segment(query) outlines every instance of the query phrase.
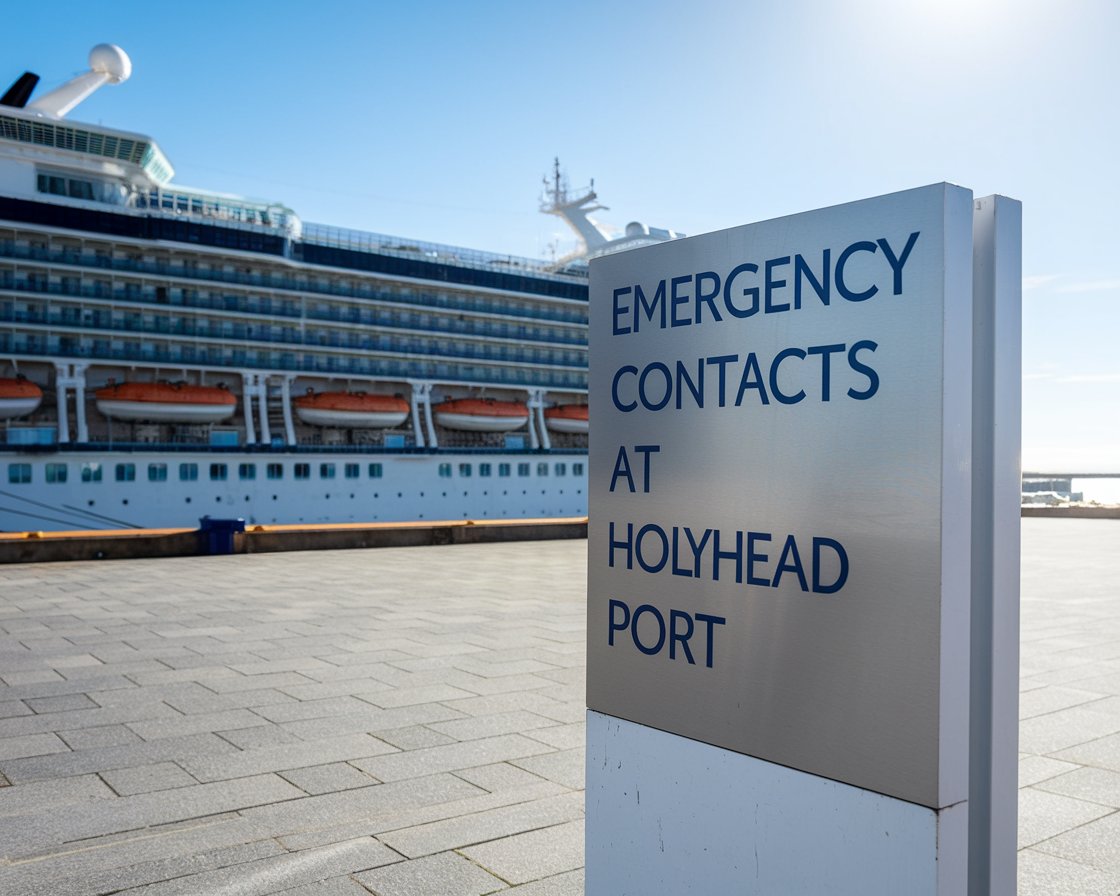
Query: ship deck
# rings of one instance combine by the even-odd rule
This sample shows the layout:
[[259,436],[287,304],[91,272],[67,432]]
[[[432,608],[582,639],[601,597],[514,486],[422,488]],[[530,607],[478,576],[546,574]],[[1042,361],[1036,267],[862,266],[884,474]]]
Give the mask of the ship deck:
[[[0,575],[0,893],[284,893],[308,896],[511,893],[520,896],[566,896],[583,893],[584,540],[2,566]],[[1019,839],[1020,894],[1116,894],[1120,885],[1120,654],[1120,565],[1114,520],[1024,519],[1023,560]]]

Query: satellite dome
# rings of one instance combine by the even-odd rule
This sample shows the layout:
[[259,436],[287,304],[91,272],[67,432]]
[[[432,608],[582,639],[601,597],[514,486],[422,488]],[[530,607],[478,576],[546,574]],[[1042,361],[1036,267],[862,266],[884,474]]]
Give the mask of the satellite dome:
[[648,232],[646,227],[641,222],[633,221],[626,225],[625,231],[626,237],[638,237],[646,235]]
[[111,83],[118,84],[128,79],[131,73],[131,62],[124,50],[115,45],[103,43],[96,46],[90,51],[89,62],[92,71],[107,74]]

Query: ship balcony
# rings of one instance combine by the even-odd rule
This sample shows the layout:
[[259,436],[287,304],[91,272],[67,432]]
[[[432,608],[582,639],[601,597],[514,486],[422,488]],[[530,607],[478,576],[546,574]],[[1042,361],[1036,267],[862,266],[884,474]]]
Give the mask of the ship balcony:
[[87,309],[51,307],[33,307],[27,310],[17,310],[0,303],[0,322],[31,325],[36,327],[73,329],[78,338],[91,332],[149,335],[226,342],[241,342],[248,346],[284,346],[294,351],[329,348],[435,358],[454,361],[473,360],[499,363],[586,369],[588,364],[586,351],[573,351],[544,346],[523,346],[519,341],[503,344],[483,343],[465,343],[453,337],[433,340],[412,338],[407,334],[388,334],[383,330],[341,332],[311,328],[285,328],[272,325],[249,325],[228,320],[196,319],[165,315],[156,316],[97,312]]
[[[349,330],[375,328],[379,331],[391,331],[403,337],[414,331],[441,334],[447,339],[460,340],[470,336],[474,340],[508,340],[520,345],[533,342],[536,348],[548,349],[558,345],[586,347],[586,339],[571,335],[542,333],[539,329],[527,325],[506,323],[487,325],[476,320],[448,322],[444,324],[419,316],[407,321],[378,319],[370,309],[349,309],[350,313],[342,313],[341,309],[312,309],[301,314],[299,309],[279,307],[260,315],[271,319],[283,317],[313,325],[318,322],[343,324]],[[230,313],[249,318],[253,312],[237,308],[228,296],[192,297],[189,305],[171,300],[183,297],[171,295],[164,301],[128,284],[121,286],[60,284],[37,277],[17,278],[0,274],[0,289],[18,292],[53,295],[68,298],[92,298],[120,304],[127,303],[156,308],[176,307],[181,315],[184,310],[219,311],[225,319]],[[234,326],[263,328],[266,333],[271,324],[252,321]],[[212,326],[210,331],[200,331],[200,335],[222,336],[229,335],[225,330],[214,331]],[[91,308],[88,314],[96,320],[97,314]],[[172,329],[165,332],[186,332]],[[293,341],[289,339],[274,340],[268,341]]]
[[[0,240],[0,258],[37,261],[88,268],[93,267],[111,271],[173,277],[199,282],[213,282],[351,299],[363,299],[454,311],[495,314],[545,321],[587,326],[586,298],[575,307],[566,306],[563,301],[542,297],[524,298],[512,296],[499,302],[484,298],[483,294],[439,295],[416,286],[414,294],[389,294],[376,283],[384,277],[366,273],[367,280],[355,273],[356,280],[344,287],[327,279],[307,275],[296,276],[281,270],[261,272],[200,268],[196,266],[166,261],[116,257],[109,254],[68,249],[17,246],[12,240]],[[530,301],[549,301],[548,308],[539,308],[524,304]]]
[[504,385],[513,388],[541,387],[561,391],[585,392],[588,388],[586,371],[560,368],[512,366],[508,367],[461,363],[452,360],[380,357],[359,354],[333,355],[320,353],[233,348],[227,344],[198,343],[157,345],[123,340],[84,340],[76,337],[33,333],[0,332],[0,354],[42,358],[70,358],[104,362],[128,362],[164,367],[261,369],[271,372],[291,372],[303,375],[324,374],[373,380],[404,381],[418,379],[474,385]]

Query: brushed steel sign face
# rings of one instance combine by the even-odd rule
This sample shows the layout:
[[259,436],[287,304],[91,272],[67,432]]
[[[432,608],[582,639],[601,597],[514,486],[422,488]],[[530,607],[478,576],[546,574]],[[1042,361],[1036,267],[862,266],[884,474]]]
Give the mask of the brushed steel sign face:
[[942,184],[596,259],[591,266],[591,419],[588,641],[588,705],[590,709],[934,808],[946,807],[967,797],[972,200],[970,191]]

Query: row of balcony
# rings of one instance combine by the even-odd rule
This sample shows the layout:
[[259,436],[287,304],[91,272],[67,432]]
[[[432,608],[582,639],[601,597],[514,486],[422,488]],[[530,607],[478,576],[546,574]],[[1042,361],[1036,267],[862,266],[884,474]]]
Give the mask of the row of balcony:
[[587,324],[587,309],[558,304],[544,308],[534,307],[512,297],[497,302],[475,293],[454,294],[417,290],[416,294],[389,294],[375,277],[364,278],[356,275],[346,286],[309,275],[296,275],[283,270],[267,271],[242,271],[199,267],[182,261],[155,261],[59,248],[22,247],[11,240],[0,240],[0,257],[63,264],[121,272],[167,276],[197,281],[225,283],[352,299],[380,300],[405,305],[469,312],[480,312],[583,325]]
[[84,334],[91,331],[117,334],[132,333],[171,337],[190,337],[204,340],[275,344],[301,348],[332,348],[455,359],[552,366],[588,368],[586,353],[523,347],[514,342],[508,345],[476,344],[449,345],[447,340],[427,340],[377,333],[302,330],[292,327],[253,326],[218,320],[163,317],[145,320],[137,314],[115,322],[109,314],[66,314],[59,308],[16,311],[0,305],[0,322],[80,329],[83,333],[77,337],[85,344]]
[[9,271],[0,271],[0,289],[71,298],[89,298],[115,302],[215,311],[236,314],[254,314],[293,319],[441,333],[454,337],[473,336],[482,338],[528,340],[552,344],[586,346],[586,335],[578,336],[527,325],[460,317],[453,321],[455,330],[436,324],[432,316],[405,310],[406,319],[386,322],[384,309],[354,305],[346,308],[308,306],[296,300],[270,300],[252,296],[244,305],[237,296],[189,295],[184,290],[162,288],[143,289],[133,284],[83,284],[79,281],[55,283],[40,277],[15,276]]
[[537,367],[496,367],[446,361],[407,360],[381,357],[333,355],[246,349],[226,344],[136,344],[114,345],[107,340],[96,340],[91,344],[76,338],[18,333],[0,333],[0,353],[58,358],[85,359],[102,362],[135,362],[163,366],[179,365],[253,369],[310,374],[348,375],[373,379],[429,379],[452,383],[508,385],[519,388],[532,386],[574,391],[587,391],[587,374],[583,371]]

